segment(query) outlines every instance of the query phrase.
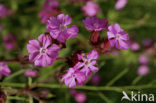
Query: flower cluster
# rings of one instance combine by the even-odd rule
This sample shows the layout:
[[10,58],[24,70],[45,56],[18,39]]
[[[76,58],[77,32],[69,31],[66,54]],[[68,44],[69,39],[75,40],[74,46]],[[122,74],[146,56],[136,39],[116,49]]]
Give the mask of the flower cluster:
[[97,72],[98,70],[98,68],[94,66],[97,64],[96,60],[96,58],[97,60],[99,55],[97,51],[93,50],[91,52],[87,54],[87,57],[84,53],[80,54],[77,54],[77,57],[79,61],[78,61],[74,67],[70,68],[65,72],[67,73],[63,75],[62,80],[68,87],[69,85],[69,88],[72,88],[76,86],[76,83],[79,87],[80,86],[86,81],[87,77],[89,77],[90,76],[92,72]]
[[61,43],[65,43],[69,38],[73,38],[77,36],[79,31],[77,26],[75,25],[72,26],[68,28],[67,25],[68,25],[72,22],[72,18],[68,15],[61,14],[56,17],[53,17],[49,18],[47,26],[47,30],[50,32],[50,36],[49,34],[41,34],[38,38],[38,40],[30,40],[28,46],[27,44],[27,49],[30,54],[29,56],[29,60],[30,62],[34,62],[35,66],[39,66],[46,67],[47,65],[51,66],[58,56],[61,48],[60,46],[52,42],[55,40],[56,40]]
[[[38,40],[30,40],[28,45],[27,46],[28,52],[30,53],[29,58],[29,62],[34,62],[35,66],[39,66],[46,67],[48,64],[50,67],[57,58],[59,54],[59,52],[62,48],[63,47],[59,45],[61,44],[65,44],[68,39],[70,38],[74,38],[79,35],[78,34],[79,29],[76,25],[68,26],[72,22],[72,18],[68,15],[60,14],[56,17],[50,17],[47,21],[46,29],[50,33],[42,34],[38,37]],[[115,25],[111,24],[108,28],[108,20],[106,19],[100,19],[96,17],[87,17],[86,19],[82,21],[84,24],[86,29],[93,32],[91,39],[92,42],[93,40],[95,44],[99,44],[100,40],[100,36],[99,32],[103,30],[108,32],[107,33],[107,40],[103,42],[104,44],[105,49],[108,49],[111,45],[111,47],[115,47],[119,49],[128,49],[128,42],[129,38],[128,34],[123,31],[124,30],[120,28],[119,24],[115,24]],[[76,62],[73,61],[74,66],[68,66],[70,67],[62,77],[62,82],[63,82],[70,88],[72,88],[76,86],[76,85],[81,86],[85,82],[86,82],[87,78],[90,77],[91,73],[99,71],[98,70],[97,66],[96,68],[97,63],[96,59],[97,60],[99,56],[98,46],[94,46],[97,48],[94,48],[91,52],[86,55],[86,54],[81,52],[76,54]],[[73,58],[71,58],[72,62]]]
[[[92,31],[94,31],[91,37],[91,43],[92,41],[95,45],[96,42],[99,42],[100,37],[98,32],[102,30],[106,30],[107,32],[107,38],[109,42],[109,44],[113,47],[115,47],[119,49],[128,49],[129,45],[128,39],[129,41],[129,35],[126,33],[124,31],[120,26],[119,24],[113,24],[115,25],[111,24],[108,28],[107,26],[108,24],[108,20],[104,19],[100,19],[96,17],[88,17],[84,20],[83,21],[83,22],[87,30]],[[107,41],[105,44],[107,43],[108,45]]]

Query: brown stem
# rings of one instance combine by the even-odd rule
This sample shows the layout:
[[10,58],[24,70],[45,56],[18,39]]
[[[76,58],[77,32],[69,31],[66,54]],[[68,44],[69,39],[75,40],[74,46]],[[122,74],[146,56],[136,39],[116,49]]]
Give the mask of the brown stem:
[[20,60],[18,59],[14,59],[12,60],[1,60],[0,62],[8,62],[6,63],[11,62],[20,62]]
[[67,61],[67,58],[60,58],[62,57],[58,58],[55,60],[60,60]]

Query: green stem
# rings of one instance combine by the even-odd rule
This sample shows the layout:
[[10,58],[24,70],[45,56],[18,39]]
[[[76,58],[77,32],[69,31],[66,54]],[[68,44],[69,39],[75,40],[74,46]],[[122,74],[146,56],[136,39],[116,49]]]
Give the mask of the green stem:
[[4,81],[7,81],[23,73],[24,73],[25,70],[22,69],[20,70],[19,71],[12,74],[4,79]]
[[113,84],[123,76],[128,72],[128,69],[125,69],[114,78],[109,82],[105,85],[107,86],[111,86]]
[[132,85],[134,85],[139,82],[142,78],[142,76],[140,76],[136,77],[132,82]]
[[16,100],[27,101],[27,99],[22,97],[14,96],[7,96],[7,100]]
[[[133,90],[147,89],[151,88],[156,89],[156,85],[139,85],[137,86],[110,86],[112,87],[104,86],[83,86],[73,88],[75,89],[90,90],[93,91],[113,91],[120,92],[124,90],[128,90],[135,89]],[[40,87],[47,88],[62,89],[67,89],[70,88],[64,85],[60,86],[59,84],[41,84],[37,86]],[[26,85],[22,83],[10,83],[0,82],[0,86],[8,86],[15,87],[24,88]]]
[[102,92],[99,92],[98,95],[107,103],[114,103],[106,97]]
[[[31,86],[32,84],[32,78],[30,77],[28,77],[28,85]],[[29,103],[33,103],[33,99],[30,95],[29,98]]]
[[28,77],[28,85],[31,86],[32,84],[32,78],[30,77]]
[[[106,86],[111,86],[113,84],[123,76],[128,72],[128,69],[125,69],[125,70],[118,74],[116,77],[106,84]],[[104,100],[107,102],[105,103],[112,103],[112,101],[107,98],[104,94],[101,93],[103,92],[98,92],[99,96]],[[120,90],[117,91],[122,92]]]

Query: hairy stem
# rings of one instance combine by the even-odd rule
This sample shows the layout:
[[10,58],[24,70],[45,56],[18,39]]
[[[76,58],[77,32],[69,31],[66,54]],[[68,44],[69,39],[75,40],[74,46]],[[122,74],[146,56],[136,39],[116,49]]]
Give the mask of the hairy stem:
[[114,103],[109,99],[101,92],[99,92],[98,95],[107,103]]
[[23,101],[27,101],[27,99],[22,97],[14,96],[7,96],[7,100],[18,100]]
[[132,82],[132,85],[134,85],[139,82],[142,78],[142,76],[140,76],[136,77]]
[[111,86],[113,84],[123,76],[128,72],[128,69],[125,69],[114,78],[109,82],[105,85],[107,86]]
[[23,73],[24,73],[24,71],[26,70],[22,69],[18,71],[5,78],[4,81],[7,81]]
[[[130,89],[136,90],[145,89],[149,89],[151,88],[156,89],[156,85],[140,85],[136,86],[109,86],[111,87],[105,86],[87,86],[75,87],[74,89],[91,90],[89,91],[113,91],[120,92],[124,90],[126,91],[127,90],[132,90]],[[64,85],[60,86],[59,84],[39,84],[41,85],[38,85],[38,87],[45,88],[62,89],[68,89],[68,87]],[[0,82],[0,86],[7,86],[16,87],[23,88],[27,85],[26,84],[22,83],[12,83]]]

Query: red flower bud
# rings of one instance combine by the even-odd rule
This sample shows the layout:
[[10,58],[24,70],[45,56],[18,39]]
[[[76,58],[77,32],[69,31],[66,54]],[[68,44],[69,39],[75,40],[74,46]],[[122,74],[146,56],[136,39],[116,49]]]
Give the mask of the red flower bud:
[[111,49],[112,47],[108,39],[105,40],[104,39],[100,45],[101,53],[104,54],[108,53]]
[[92,32],[90,39],[90,41],[93,45],[97,45],[99,43],[100,39],[100,35],[98,31],[93,31],[95,32]]

